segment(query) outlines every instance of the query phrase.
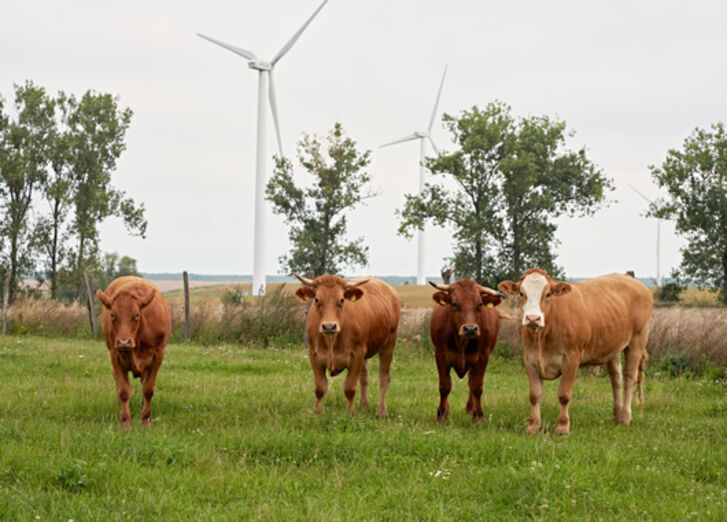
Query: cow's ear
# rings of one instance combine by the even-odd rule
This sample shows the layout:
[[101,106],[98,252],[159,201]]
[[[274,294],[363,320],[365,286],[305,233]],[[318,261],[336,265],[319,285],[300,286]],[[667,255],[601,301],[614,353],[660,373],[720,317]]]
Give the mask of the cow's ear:
[[302,286],[295,291],[296,297],[303,301],[309,301],[315,297],[315,291],[311,288],[306,286]]
[[140,309],[143,309],[150,304],[153,299],[155,294],[155,290],[149,290],[147,293],[137,298],[137,299]]
[[362,290],[356,286],[352,288],[347,288],[344,293],[344,298],[350,301],[355,301],[361,298],[364,294]]
[[112,304],[110,299],[105,295],[103,291],[99,289],[96,294],[99,299],[105,308],[110,309]]
[[493,294],[489,292],[480,292],[482,303],[483,304],[490,308],[499,305],[502,301],[502,297],[498,295]]
[[514,282],[509,280],[499,282],[498,287],[499,290],[507,295],[516,295],[519,293],[520,287],[519,283]]
[[451,301],[449,293],[444,291],[440,291],[432,294],[432,299],[437,303],[443,306],[448,305]]
[[566,294],[571,291],[571,284],[563,282],[559,282],[551,287],[551,296],[560,296]]

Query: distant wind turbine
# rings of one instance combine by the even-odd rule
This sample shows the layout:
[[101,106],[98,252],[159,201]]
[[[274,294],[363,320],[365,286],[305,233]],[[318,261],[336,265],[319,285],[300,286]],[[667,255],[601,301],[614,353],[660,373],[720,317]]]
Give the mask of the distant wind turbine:
[[[430,119],[428,127],[426,131],[418,131],[399,139],[383,145],[380,148],[417,139],[420,140],[420,158],[419,163],[420,169],[419,192],[420,196],[423,191],[425,183],[426,168],[424,164],[425,154],[425,140],[429,140],[435,153],[438,154],[439,152],[431,136],[431,132],[436,116],[444,82],[447,71],[447,66],[445,66],[432,113]],[[425,262],[425,235],[424,230],[418,230],[418,253],[417,274],[416,285],[426,285]]]
[[259,58],[251,51],[228,44],[199,33],[198,36],[224,48],[248,60],[248,67],[258,71],[257,147],[256,152],[255,203],[254,257],[252,291],[253,295],[265,295],[266,287],[265,260],[265,208],[264,197],[266,177],[265,172],[266,159],[265,154],[266,126],[265,109],[265,93],[267,89],[280,155],[283,154],[273,78],[273,70],[278,61],[289,51],[314,18],[329,0],[324,0],[322,3],[303,25],[269,62]]
[[[662,287],[662,280],[660,268],[660,245],[661,241],[660,236],[660,231],[661,219],[657,218],[657,225],[656,248],[656,283],[658,287]],[[629,187],[650,204],[653,203],[652,200],[647,197],[638,190],[633,186],[629,184]]]

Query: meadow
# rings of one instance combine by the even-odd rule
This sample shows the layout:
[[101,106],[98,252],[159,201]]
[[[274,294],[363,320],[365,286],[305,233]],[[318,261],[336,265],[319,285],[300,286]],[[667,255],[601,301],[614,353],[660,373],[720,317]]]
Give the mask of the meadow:
[[[544,432],[536,437],[524,435],[529,409],[526,379],[519,360],[500,347],[491,361],[485,380],[483,403],[486,421],[475,425],[465,412],[466,382],[456,380],[451,398],[452,418],[440,426],[434,420],[438,401],[437,380],[432,353],[420,344],[400,343],[395,354],[386,418],[378,418],[373,407],[346,414],[341,375],[332,380],[322,415],[313,414],[312,374],[302,344],[281,346],[175,343],[169,346],[153,402],[154,426],[140,428],[140,384],[135,380],[132,401],[133,429],[118,431],[119,412],[106,347],[99,341],[16,335],[0,337],[0,511],[4,520],[310,519],[323,520],[435,519],[727,519],[727,390],[723,381],[704,378],[673,378],[653,370],[647,375],[643,416],[636,411],[631,427],[615,426],[610,419],[610,387],[607,377],[582,372],[576,384],[571,409],[572,435],[558,438],[553,433],[557,414],[556,383],[546,383],[543,411]],[[377,359],[373,359],[370,398],[378,397]]]

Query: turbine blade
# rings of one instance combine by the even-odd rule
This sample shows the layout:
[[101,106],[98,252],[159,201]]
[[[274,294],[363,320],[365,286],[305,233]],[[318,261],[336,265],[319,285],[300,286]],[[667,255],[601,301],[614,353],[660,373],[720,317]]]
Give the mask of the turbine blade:
[[431,136],[428,136],[428,138],[433,149],[436,154],[439,155],[439,151],[436,145]]
[[231,45],[212,38],[207,36],[200,33],[195,33],[200,37],[229,50],[249,60],[253,60],[258,57],[252,52],[248,50]]
[[428,132],[431,132],[436,116],[437,111],[442,91],[443,86],[447,71],[448,65],[445,65],[443,75],[440,84],[437,96],[432,114],[430,120],[428,128]]
[[629,184],[629,187],[633,190],[645,200],[649,203],[651,204],[652,202],[652,200],[647,197],[634,187],[633,185]]
[[394,141],[385,144],[380,146],[379,148],[383,148],[392,145],[413,140],[421,137],[416,133],[414,133]]
[[273,120],[279,148],[280,156],[283,157],[283,152],[277,108],[276,98],[273,77],[273,70],[268,71],[269,77],[269,98]]
[[295,43],[300,36],[318,13],[324,6],[329,0],[324,0],[323,2],[286,44],[280,50],[271,61],[271,64],[274,66],[290,49]]

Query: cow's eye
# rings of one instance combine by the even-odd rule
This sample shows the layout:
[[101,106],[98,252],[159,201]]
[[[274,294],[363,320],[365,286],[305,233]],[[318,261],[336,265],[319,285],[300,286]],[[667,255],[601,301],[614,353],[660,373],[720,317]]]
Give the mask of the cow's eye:
[[344,304],[344,298],[342,298],[341,297],[340,302],[341,305]]
[[140,317],[140,315],[138,312],[135,316],[135,318],[137,321]]
[[520,290],[519,294],[521,298],[524,297],[524,293],[521,291]]
[[114,320],[116,320],[116,315],[112,313],[111,315],[111,319]]
[[548,298],[552,295],[551,294],[548,290],[548,292],[546,292],[546,298]]
[[455,309],[459,309],[459,304],[456,302],[452,302],[452,307]]
[[314,300],[317,305],[319,303],[319,299],[316,297]]

